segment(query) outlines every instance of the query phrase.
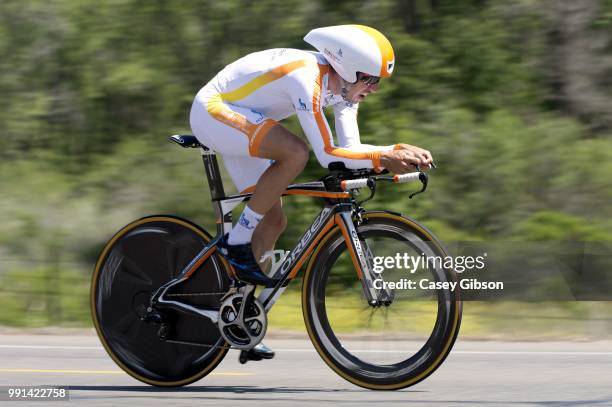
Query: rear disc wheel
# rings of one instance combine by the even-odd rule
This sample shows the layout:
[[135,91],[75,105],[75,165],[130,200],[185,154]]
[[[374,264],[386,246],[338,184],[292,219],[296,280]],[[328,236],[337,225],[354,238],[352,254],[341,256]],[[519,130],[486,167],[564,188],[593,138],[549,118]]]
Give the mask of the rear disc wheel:
[[[147,315],[151,296],[160,286],[176,277],[195,256],[211,239],[210,235],[196,225],[183,219],[169,216],[152,216],[135,221],[121,229],[107,244],[100,255],[92,278],[91,305],[93,322],[101,342],[111,357],[122,369],[135,378],[148,384],[167,387],[183,386],[204,377],[218,365],[230,348],[220,335],[216,325],[206,318],[163,308],[154,313],[155,321],[146,322],[141,319]],[[188,280],[169,291],[170,297],[198,308],[219,309],[220,301],[229,288],[228,265],[220,256],[214,254],[201,265]]]

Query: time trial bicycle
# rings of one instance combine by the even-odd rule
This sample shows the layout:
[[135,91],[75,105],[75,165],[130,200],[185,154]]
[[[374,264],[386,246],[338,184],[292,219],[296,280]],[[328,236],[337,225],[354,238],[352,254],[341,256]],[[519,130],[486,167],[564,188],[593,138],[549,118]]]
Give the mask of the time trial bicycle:
[[[365,210],[361,205],[374,196],[378,183],[421,182],[423,192],[427,188],[428,175],[422,171],[401,175],[376,174],[371,170],[349,170],[335,163],[320,181],[290,185],[283,194],[319,197],[324,201],[323,207],[291,252],[275,251],[272,255],[272,277],[279,282],[273,287],[265,287],[255,296],[255,286],[237,281],[232,267],[216,249],[217,242],[232,226],[232,209],[250,198],[251,192],[226,197],[215,154],[191,135],[175,135],[170,138],[185,148],[200,148],[217,221],[216,237],[188,220],[168,215],[147,216],[130,223],[117,232],[104,247],[95,266],[91,288],[92,317],[98,336],[109,355],[124,371],[140,381],[157,386],[173,387],[186,385],[207,376],[220,362],[231,348],[247,351],[259,343],[266,333],[268,312],[306,263],[301,292],[303,316],[308,334],[318,354],[339,375],[350,382],[369,389],[394,390],[413,385],[426,378],[440,366],[451,350],[459,331],[462,309],[459,291],[440,289],[427,293],[390,288],[387,282],[400,281],[407,271],[398,266],[377,270],[377,259],[402,256],[448,256],[442,245],[425,227],[414,220],[394,212]],[[456,271],[441,266],[419,270],[437,282],[457,282]],[[360,189],[370,189],[369,198],[357,200]]]

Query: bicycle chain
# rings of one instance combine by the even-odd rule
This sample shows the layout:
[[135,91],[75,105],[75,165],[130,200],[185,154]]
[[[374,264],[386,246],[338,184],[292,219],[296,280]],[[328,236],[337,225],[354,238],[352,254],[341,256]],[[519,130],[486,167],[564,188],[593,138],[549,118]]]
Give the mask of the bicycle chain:
[[217,293],[181,293],[167,294],[164,296],[171,297],[180,297],[199,296],[203,296],[224,295],[228,292],[221,292]]
[[[166,296],[171,297],[182,297],[205,296],[209,296],[218,295],[227,296],[225,295],[236,293],[236,289],[233,287],[226,292],[206,293],[182,293],[166,294]],[[228,345],[227,342],[223,345],[210,345],[199,343],[187,341],[176,340],[167,339],[163,341],[165,342],[185,345],[194,346],[206,348],[213,349],[223,348]],[[232,347],[230,345],[230,349],[237,349]]]
[[[223,292],[201,293],[173,293],[165,294],[166,296],[171,297],[181,297],[204,296],[221,296],[226,297],[238,292],[238,287],[232,286],[227,291]],[[226,298],[222,298],[223,301]]]
[[[167,339],[167,340],[163,341],[169,343],[174,343],[178,344],[195,346],[207,348],[223,348],[228,344],[222,345],[209,345],[193,342],[186,341],[174,340]],[[231,346],[230,349],[232,349]]]

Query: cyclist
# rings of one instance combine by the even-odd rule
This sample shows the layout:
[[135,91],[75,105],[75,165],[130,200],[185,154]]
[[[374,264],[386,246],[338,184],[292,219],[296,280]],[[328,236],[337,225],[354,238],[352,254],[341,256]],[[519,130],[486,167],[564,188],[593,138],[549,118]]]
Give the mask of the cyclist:
[[[429,151],[410,145],[373,146],[361,143],[357,123],[358,105],[370,94],[376,92],[380,78],[391,76],[395,66],[395,58],[391,44],[384,35],[375,29],[360,25],[342,25],[313,29],[303,38],[319,52],[291,49],[272,49],[250,54],[228,65],[197,93],[191,109],[190,122],[193,133],[199,141],[221,154],[226,168],[239,192],[255,191],[235,226],[220,242],[219,248],[235,268],[238,278],[249,283],[271,286],[274,282],[262,272],[259,261],[263,253],[272,249],[287,223],[280,198],[284,190],[303,170],[309,158],[309,150],[306,143],[277,122],[295,113],[320,164],[325,167],[336,161],[344,163],[347,168],[385,168],[394,173],[400,174],[413,170],[415,165],[427,165],[433,162]],[[328,106],[333,107],[338,144],[334,143],[323,109]]]
[[[221,154],[228,171],[239,192],[254,190],[253,196],[223,245],[240,278],[251,283],[270,285],[270,280],[261,270],[256,260],[267,250],[271,249],[287,224],[279,198],[286,187],[305,167],[309,154],[307,145],[277,121],[296,114],[320,164],[326,166],[333,161],[341,161],[349,168],[386,168],[395,173],[404,173],[419,165],[431,164],[433,158],[427,150],[405,144],[380,147],[360,143],[356,117],[359,103],[378,89],[379,80],[392,74],[395,62],[391,44],[378,30],[358,25],[343,25],[314,29],[303,38],[320,52],[314,52],[291,49],[273,49],[250,54],[227,66],[199,91],[192,106],[190,122],[194,134],[201,142]],[[333,107],[339,147],[334,144],[329,126],[321,110],[327,106]]]

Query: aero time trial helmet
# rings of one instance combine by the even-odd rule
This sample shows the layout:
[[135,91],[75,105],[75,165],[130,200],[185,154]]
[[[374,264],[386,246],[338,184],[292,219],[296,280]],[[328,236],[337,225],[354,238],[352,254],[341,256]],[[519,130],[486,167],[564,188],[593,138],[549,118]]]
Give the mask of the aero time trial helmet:
[[357,73],[361,72],[370,76],[385,77],[391,76],[395,63],[394,53],[391,45],[387,38],[376,29],[361,25],[340,25],[313,29],[303,38],[306,42],[314,46],[318,51],[322,53],[337,73],[347,82],[354,84],[357,80]]

